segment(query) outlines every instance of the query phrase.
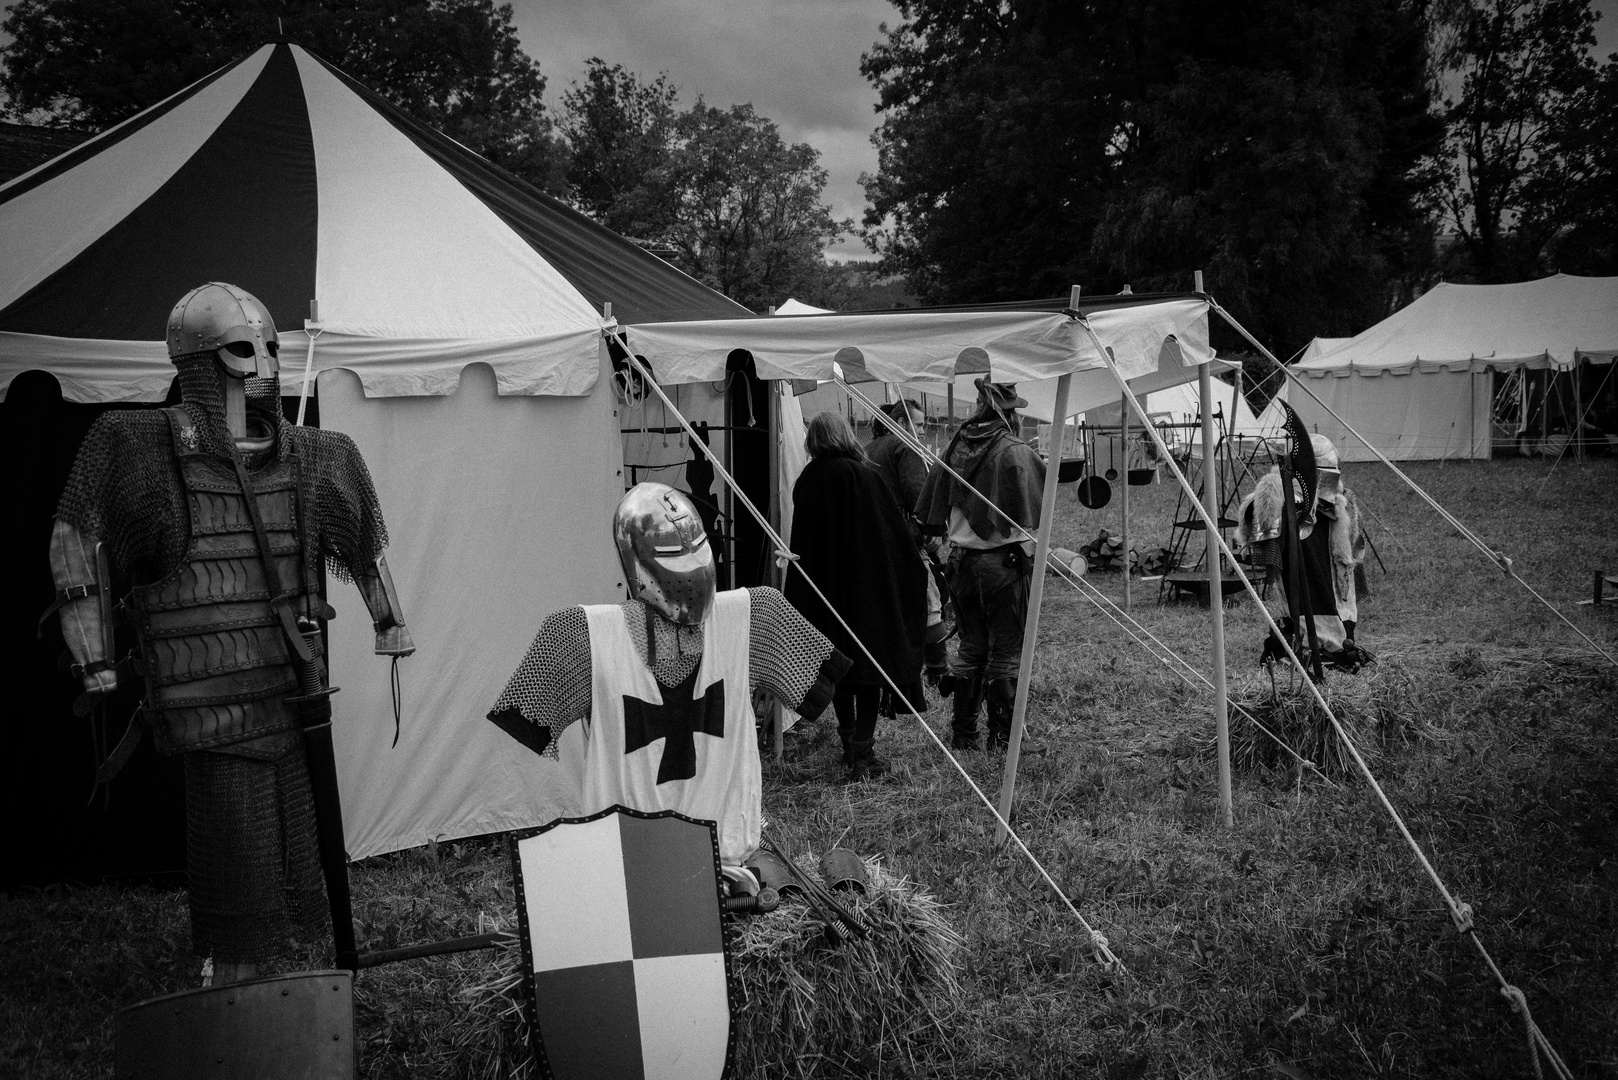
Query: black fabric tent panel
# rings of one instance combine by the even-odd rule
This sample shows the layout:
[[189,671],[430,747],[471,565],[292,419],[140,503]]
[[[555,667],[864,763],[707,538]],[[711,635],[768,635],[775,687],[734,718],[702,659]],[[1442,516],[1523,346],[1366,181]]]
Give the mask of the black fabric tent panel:
[[317,60],[462,184],[547,261],[598,310],[605,301],[613,304],[613,316],[621,323],[750,317],[752,312],[551,196],[547,195],[409,115],[318,56]]
[[251,53],[227,65],[132,118],[91,138],[48,162],[36,172],[19,179],[11,186],[0,193],[0,205],[51,180],[137,133],[191,98],[246,60]]
[[171,308],[189,289],[213,279],[233,283],[257,296],[281,326],[300,326],[314,293],[318,209],[315,154],[302,86],[290,48],[279,44],[237,107],[162,187],[66,265],[0,312],[0,330],[67,337],[139,341],[162,340]]
[[[0,681],[6,688],[5,724],[0,729],[0,807],[13,825],[9,856],[0,866],[0,887],[64,880],[181,872],[185,868],[183,772],[180,758],[158,756],[148,738],[103,795],[91,800],[97,759],[92,718],[74,716],[72,706],[83,687],[57,665],[66,648],[58,621],[52,618],[36,631],[37,619],[55,595],[47,556],[54,511],[80,443],[95,418],[110,410],[129,407],[65,403],[55,377],[37,370],[17,376],[0,406],[0,453],[17,466],[0,471],[0,503],[6,506],[8,527],[0,532],[0,557],[12,569],[6,590],[0,590]],[[140,700],[141,683],[128,679],[102,704],[108,740],[121,736]],[[122,627],[117,636],[121,656],[133,645],[132,635]]]

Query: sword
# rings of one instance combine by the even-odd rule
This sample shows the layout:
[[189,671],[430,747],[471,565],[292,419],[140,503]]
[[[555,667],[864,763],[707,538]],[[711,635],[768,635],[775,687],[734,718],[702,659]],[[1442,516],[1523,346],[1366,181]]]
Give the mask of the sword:
[[307,766],[315,808],[318,848],[329,900],[337,967],[359,971],[358,953],[353,924],[349,874],[340,798],[331,728],[331,696],[340,689],[327,685],[320,625],[313,617],[298,618],[300,635],[311,657],[306,661],[300,653],[293,659],[301,693],[287,700],[296,707],[305,743]]

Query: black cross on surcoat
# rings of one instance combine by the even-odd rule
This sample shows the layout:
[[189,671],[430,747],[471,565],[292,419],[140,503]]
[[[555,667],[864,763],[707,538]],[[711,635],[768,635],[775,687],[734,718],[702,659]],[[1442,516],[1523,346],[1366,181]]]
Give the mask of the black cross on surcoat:
[[712,683],[700,698],[693,698],[693,688],[701,666],[699,662],[680,683],[673,687],[658,686],[663,700],[658,704],[627,695],[623,696],[625,752],[630,754],[660,738],[666,739],[656,780],[657,784],[694,777],[696,770],[695,733],[724,738],[724,683],[722,679]]

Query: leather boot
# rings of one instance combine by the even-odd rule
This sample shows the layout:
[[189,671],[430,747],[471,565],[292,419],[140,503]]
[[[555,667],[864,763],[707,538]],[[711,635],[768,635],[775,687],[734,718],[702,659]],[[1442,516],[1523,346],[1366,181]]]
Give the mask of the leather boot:
[[889,771],[888,763],[874,753],[874,739],[854,740],[850,745],[850,767],[849,780],[856,781],[879,778]]
[[[989,682],[986,691],[988,723],[987,748],[991,750],[1004,750],[1008,747],[1013,720],[1018,681],[1015,677],[1004,677]],[[1043,749],[1028,741],[1025,737],[1020,747],[1020,753],[1038,753]]]
[[[846,718],[838,712],[838,733],[842,751],[842,764],[851,766],[853,762],[853,755],[852,748],[855,724],[852,715]],[[853,712],[853,707],[850,703],[849,711]]]
[[978,746],[978,715],[983,699],[983,677],[981,671],[954,675],[954,710],[952,726],[952,748],[962,750],[976,750]]

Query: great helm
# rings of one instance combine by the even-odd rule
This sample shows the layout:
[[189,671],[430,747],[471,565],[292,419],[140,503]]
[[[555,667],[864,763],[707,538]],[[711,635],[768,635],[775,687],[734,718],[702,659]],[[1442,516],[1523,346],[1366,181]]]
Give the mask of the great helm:
[[1323,435],[1316,433],[1311,435],[1311,442],[1317,469],[1317,501],[1332,501],[1340,494],[1342,487],[1339,454],[1333,443]]
[[168,319],[167,340],[170,359],[206,351],[215,353],[228,373],[239,378],[269,378],[278,374],[278,340],[273,320],[265,307],[251,294],[233,285],[220,282],[211,282],[191,290],[175,305]]
[[671,621],[684,626],[699,626],[705,621],[716,593],[716,571],[711,547],[695,507],[684,493],[661,483],[643,482],[628,490],[618,505],[612,527],[631,599],[639,599]]
[[1334,445],[1326,436],[1316,433],[1310,436],[1317,469],[1327,471],[1340,472],[1339,455]]

